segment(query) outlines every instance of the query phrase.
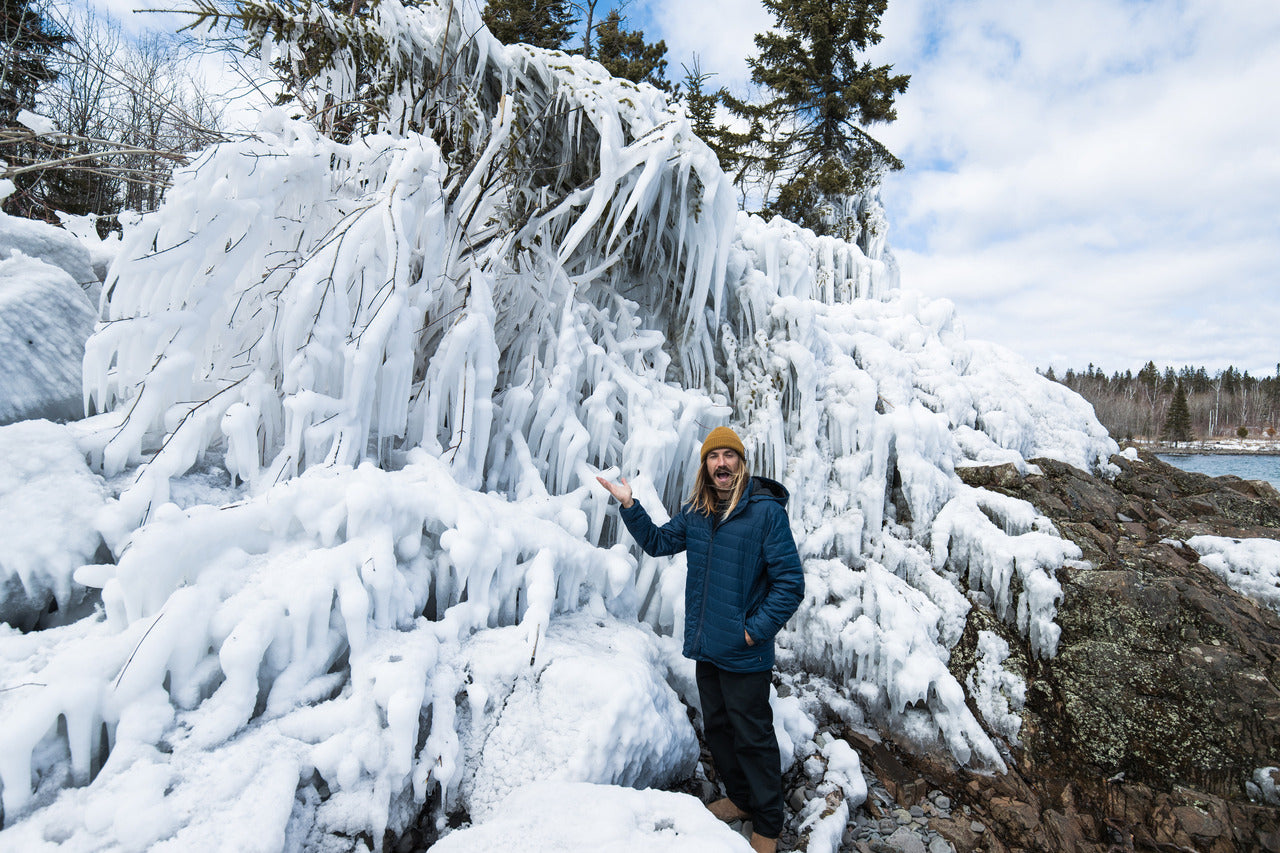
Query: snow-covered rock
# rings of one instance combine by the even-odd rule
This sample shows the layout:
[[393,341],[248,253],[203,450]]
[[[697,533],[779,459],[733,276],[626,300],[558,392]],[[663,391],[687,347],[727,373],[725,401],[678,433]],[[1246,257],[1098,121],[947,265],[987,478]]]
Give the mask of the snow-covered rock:
[[431,848],[440,853],[471,853],[475,851],[519,850],[531,853],[629,853],[640,850],[667,851],[674,853],[746,853],[751,849],[746,839],[712,816],[702,803],[687,795],[657,790],[636,790],[579,783],[539,782],[518,790],[505,799],[491,817],[445,837]]
[[1280,612],[1280,541],[1257,538],[1243,539],[1206,535],[1198,535],[1187,540],[1187,545],[1199,552],[1201,563],[1218,575],[1234,589],[1276,612]]
[[545,664],[530,666],[530,650],[518,628],[487,631],[466,641],[461,652],[469,678],[459,720],[468,768],[461,792],[470,815],[482,823],[510,793],[538,780],[603,783],[639,788],[664,787],[692,775],[699,753],[698,742],[684,706],[663,678],[662,654],[649,630],[582,613],[552,622],[536,654]]
[[29,421],[0,427],[0,621],[29,630],[52,601],[64,612],[81,598],[85,589],[73,582],[72,572],[93,559],[102,541],[94,526],[94,517],[105,504],[108,488],[100,476],[90,471],[67,428],[44,421]]
[[88,296],[95,306],[101,289],[101,279],[95,272],[89,251],[75,235],[66,230],[39,221],[13,216],[0,212],[0,260],[10,258],[16,253],[41,260],[64,271]]
[[82,368],[85,341],[93,330],[96,312],[83,291],[63,269],[12,248],[0,264],[0,424],[33,418],[63,421],[83,417]]

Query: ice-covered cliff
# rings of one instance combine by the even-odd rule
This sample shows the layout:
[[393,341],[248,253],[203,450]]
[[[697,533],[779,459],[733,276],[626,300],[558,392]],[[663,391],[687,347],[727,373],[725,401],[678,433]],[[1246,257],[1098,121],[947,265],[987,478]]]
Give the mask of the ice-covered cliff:
[[[946,662],[974,599],[987,603],[1044,657],[1056,651],[1057,568],[1081,554],[1028,504],[964,485],[955,468],[1047,456],[1096,471],[1116,448],[1085,402],[1003,349],[967,340],[950,304],[900,288],[877,198],[862,200],[863,233],[853,245],[736,211],[734,190],[680,108],[577,57],[496,43],[464,4],[382,0],[364,26],[384,47],[380,132],[340,143],[278,109],[266,113],[254,138],[212,148],[178,176],[163,208],[129,230],[104,288],[101,320],[85,351],[85,395],[95,417],[38,437],[0,429],[0,449],[21,455],[26,441],[61,446],[80,491],[52,494],[32,477],[3,481],[5,499],[63,520],[91,494],[104,549],[74,549],[57,578],[24,571],[23,541],[0,545],[3,577],[101,606],[39,619],[40,631],[0,633],[0,778],[4,844],[200,848],[234,826],[246,850],[381,841],[421,815],[463,810],[482,821],[509,789],[539,779],[656,787],[690,774],[698,748],[679,698],[692,703],[690,664],[678,658],[684,563],[638,555],[593,478],[622,472],[649,506],[675,508],[691,482],[701,437],[719,423],[739,429],[753,470],[783,480],[794,497],[790,517],[806,563],[806,602],[780,638],[780,665],[814,672],[839,691],[849,723],[875,722],[976,766],[999,768],[1007,720],[978,720]],[[815,753],[801,701],[777,700],[785,756]],[[358,59],[336,50],[323,77],[340,100]]]

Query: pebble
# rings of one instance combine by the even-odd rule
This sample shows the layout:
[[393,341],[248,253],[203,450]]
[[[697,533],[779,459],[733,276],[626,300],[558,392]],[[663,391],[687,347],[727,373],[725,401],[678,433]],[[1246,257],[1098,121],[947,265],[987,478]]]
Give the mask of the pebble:
[[944,795],[939,795],[934,801],[934,803],[939,810],[948,811],[951,807],[951,802],[949,798]]
[[890,849],[904,853],[926,853],[924,841],[908,829],[904,827],[897,830],[884,841]]
[[912,822],[912,817],[911,813],[904,809],[894,809],[893,816],[898,825],[905,825]]
[[799,813],[804,807],[807,801],[804,795],[804,791],[800,789],[793,790],[789,798],[789,804],[794,812]]
[[887,818],[879,820],[877,827],[878,831],[883,835],[888,835],[895,831],[898,827],[897,821]]
[[970,830],[977,834],[982,834],[985,830],[985,825],[978,821],[972,821],[970,824]]
[[927,849],[929,853],[956,853],[955,848],[949,841],[939,836],[934,838],[929,844]]
[[924,809],[918,805],[914,805],[910,807],[909,812],[913,818],[922,818],[925,814]]

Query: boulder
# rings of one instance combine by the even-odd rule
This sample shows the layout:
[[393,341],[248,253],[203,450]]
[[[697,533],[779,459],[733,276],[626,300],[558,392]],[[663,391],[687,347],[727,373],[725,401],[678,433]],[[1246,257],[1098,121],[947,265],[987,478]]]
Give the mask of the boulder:
[[38,418],[59,421],[78,419],[84,416],[82,369],[85,342],[93,329],[97,313],[81,287],[61,268],[16,251],[0,262],[0,424]]

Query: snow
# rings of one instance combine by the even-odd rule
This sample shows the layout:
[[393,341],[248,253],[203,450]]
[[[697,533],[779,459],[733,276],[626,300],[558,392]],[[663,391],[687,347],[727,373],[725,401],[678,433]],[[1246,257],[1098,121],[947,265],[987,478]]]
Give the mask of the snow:
[[[121,237],[119,233],[111,231],[106,238],[99,237],[97,227],[99,219],[98,215],[74,215],[59,211],[58,216],[63,229],[73,235],[88,252],[90,265],[97,282],[105,281],[109,273],[109,268],[117,253],[121,244]],[[133,226],[140,217],[134,213],[124,211],[116,215],[116,219],[123,225]],[[101,289],[100,285],[95,285],[95,293],[100,294]],[[97,299],[95,295],[94,300],[96,305]]]
[[[805,670],[845,722],[876,725],[984,772],[1005,767],[992,733],[1011,739],[1018,684],[997,672],[1001,651],[988,641],[972,678],[958,678],[947,666],[973,606],[984,606],[1041,657],[1057,652],[1057,569],[1081,554],[1027,503],[965,486],[955,468],[1049,457],[1102,473],[1116,448],[1085,402],[1007,351],[967,339],[951,304],[901,288],[874,193],[858,201],[869,224],[858,246],[736,211],[734,189],[683,114],[654,89],[614,80],[586,59],[492,42],[469,5],[381,2],[364,22],[400,64],[386,73],[383,131],[340,144],[281,110],[265,111],[255,136],[214,146],[176,174],[163,208],[127,226],[110,267],[97,328],[85,347],[83,393],[97,415],[80,423],[7,432],[11,458],[40,460],[67,493],[20,478],[25,522],[38,542],[62,519],[84,538],[35,588],[85,590],[82,619],[0,636],[0,846],[17,849],[215,849],[233,827],[237,849],[320,849],[431,822],[457,850],[516,843],[527,849],[744,848],[689,797],[641,788],[679,783],[696,767],[693,668],[679,657],[685,562],[638,555],[595,475],[626,476],[657,517],[676,507],[691,484],[701,437],[721,423],[740,430],[753,471],[784,481],[806,574],[806,601],[778,638],[780,665]],[[771,697],[783,760],[813,763],[819,795],[804,808],[812,849],[836,849],[848,814],[867,796],[857,753],[841,741],[815,745],[812,703],[795,695]],[[326,73],[340,96],[357,76],[341,50]],[[432,101],[413,86],[449,63]],[[0,544],[5,559],[37,552],[20,538]],[[449,833],[449,820],[465,813],[475,825]],[[271,45],[283,57],[303,49],[289,40]]]
[[1277,783],[1280,779],[1280,768],[1272,766],[1255,770],[1251,781],[1245,784],[1254,799],[1272,806],[1280,806],[1280,787]]
[[538,782],[521,789],[506,799],[492,818],[447,836],[431,848],[442,853],[467,853],[478,850],[518,850],[536,853],[621,853],[638,850],[739,853],[751,849],[746,839],[712,816],[700,802],[690,796],[658,790],[641,791],[582,783]]
[[32,628],[53,602],[63,613],[83,599],[84,588],[73,582],[72,572],[93,559],[102,541],[94,526],[95,515],[106,504],[107,488],[101,477],[90,471],[73,438],[65,428],[46,421],[28,421],[0,427],[0,544],[0,621],[26,629]]
[[85,340],[92,334],[100,285],[88,252],[74,235],[48,224],[0,213],[0,424],[31,418],[66,420],[84,417],[82,363]]
[[1220,577],[1234,590],[1253,599],[1273,611],[1280,612],[1280,541],[1269,539],[1238,539],[1226,537],[1200,535],[1187,539],[1187,544],[1199,553],[1201,563]]
[[81,364],[85,340],[93,330],[94,312],[86,296],[60,268],[13,250],[0,264],[0,424],[34,418],[66,420],[82,417],[84,413],[81,385]]
[[1007,739],[1013,745],[1018,745],[1018,735],[1021,725],[1019,713],[1025,705],[1026,683],[1021,677],[1004,669],[1003,662],[1011,655],[1008,643],[993,632],[978,631],[977,665],[966,679],[966,685],[984,720],[993,731]]
[[48,117],[23,109],[18,112],[16,119],[18,123],[38,134],[56,133],[57,129],[54,121]]
[[662,787],[691,777],[699,756],[698,740],[682,703],[665,681],[656,637],[642,629],[580,614],[552,623],[537,654],[544,655],[547,665],[529,667],[529,647],[518,627],[485,632],[464,643],[463,657],[470,677],[459,721],[468,768],[462,792],[471,816],[481,822],[496,812],[510,793],[542,780],[569,780],[640,787]]
[[89,295],[92,302],[96,305],[100,282],[94,271],[89,252],[77,237],[65,230],[40,221],[11,216],[0,212],[0,260],[9,259],[17,252],[29,258],[37,259],[62,270]]

